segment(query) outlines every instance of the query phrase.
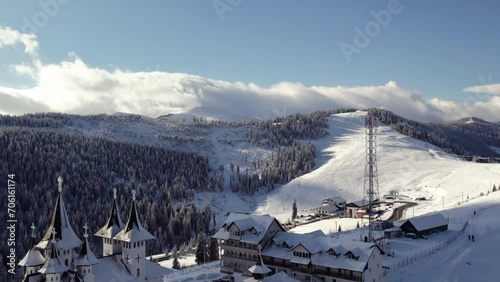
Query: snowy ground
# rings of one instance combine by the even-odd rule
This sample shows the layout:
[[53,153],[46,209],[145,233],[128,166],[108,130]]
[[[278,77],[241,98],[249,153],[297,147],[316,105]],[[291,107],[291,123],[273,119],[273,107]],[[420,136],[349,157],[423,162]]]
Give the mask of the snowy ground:
[[[497,221],[500,213],[500,192],[496,192],[451,209],[443,211],[444,215],[449,218],[451,223],[448,231],[430,237],[426,240],[401,238],[389,240],[390,251],[394,251],[395,257],[384,257],[384,265],[392,267],[387,277],[387,282],[400,281],[411,282],[424,281],[449,282],[472,281],[478,282],[487,281],[497,281],[500,276],[500,270],[496,267],[498,259],[496,254],[500,251],[500,226]],[[208,264],[189,268],[173,273],[165,277],[164,281],[181,282],[209,281],[223,276],[219,271],[219,262],[213,262]],[[359,228],[346,232],[329,234],[330,236],[347,240],[358,240],[365,229]],[[296,227],[292,232],[302,233],[324,228],[317,223]],[[464,233],[446,247],[442,247],[448,241],[455,237],[465,221],[470,222]],[[405,266],[393,267],[396,262],[413,257],[415,261]],[[475,242],[467,240],[470,233],[475,235]],[[246,278],[236,274],[235,281],[242,281]],[[323,222],[331,224],[336,219],[330,219]],[[351,220],[355,225],[357,220]],[[476,216],[472,215],[476,211]]]
[[[381,196],[392,190],[398,190],[402,196],[411,199],[424,196],[427,200],[405,212],[406,218],[444,209],[445,216],[452,219],[451,230],[427,240],[400,239],[392,241],[391,247],[397,257],[386,259],[386,265],[391,265],[401,259],[421,254],[425,257],[389,273],[388,281],[499,281],[500,272],[493,267],[494,255],[500,251],[500,229],[497,217],[500,212],[500,192],[491,193],[487,196],[480,197],[480,193],[486,194],[493,184],[500,185],[500,164],[480,164],[462,161],[429,144],[407,137],[383,125],[379,127],[378,144],[378,170]],[[315,170],[267,193],[263,191],[252,197],[239,195],[229,192],[200,194],[196,196],[197,204],[201,206],[206,202],[211,202],[213,208],[218,214],[218,223],[230,211],[270,214],[283,222],[290,218],[292,203],[296,198],[300,213],[307,214],[307,210],[319,206],[324,197],[341,196],[350,201],[362,198],[365,152],[363,120],[364,112],[335,115],[329,118],[331,136],[314,141],[318,150]],[[252,159],[265,158],[269,152],[261,152],[244,143],[240,132],[228,130],[210,134],[211,144],[223,144],[226,138],[236,141],[227,152],[223,146],[214,145],[213,149],[220,163],[238,161],[242,166],[246,155]],[[358,241],[365,229],[354,229],[358,220],[352,219],[332,219],[297,227],[292,231],[299,233],[320,229],[327,234],[341,226],[343,230],[352,230],[340,233],[333,232],[330,236]],[[167,281],[206,281],[218,274],[217,265],[190,268]],[[430,255],[426,252],[454,237],[462,223],[469,218],[474,209],[478,212],[464,234],[446,248]],[[466,239],[473,228],[477,238],[474,244]]]
[[[479,197],[480,193],[487,193],[493,184],[500,184],[500,164],[481,164],[462,161],[445,153],[439,148],[403,135],[381,124],[378,129],[378,142],[377,153],[380,194],[385,195],[391,190],[398,190],[402,196],[412,199],[423,196],[429,201],[423,201],[417,206],[406,213],[407,217],[423,214],[456,206],[463,199]],[[257,196],[255,200],[257,205],[252,211],[261,214],[269,213],[283,221],[290,219],[292,203],[296,199],[299,210],[307,210],[320,205],[323,197],[342,196],[348,201],[361,199],[363,194],[365,157],[365,139],[363,123],[364,112],[335,115],[329,118],[330,136],[315,141],[318,152],[316,169],[312,172],[295,179],[265,195]]]
[[[188,255],[186,256],[180,256],[178,259],[181,268],[189,267],[195,265],[196,265],[196,259],[195,255]],[[163,266],[168,268],[172,268],[173,264],[173,259],[174,258],[170,259],[159,262],[159,264]]]
[[[410,282],[417,281],[448,281],[452,282],[459,281],[499,281],[500,273],[498,266],[498,254],[500,251],[500,226],[498,219],[500,212],[500,192],[496,192],[486,196],[482,197],[472,201],[460,207],[444,212],[446,216],[454,218],[468,218],[470,223],[464,234],[448,247],[405,267],[390,272],[387,281],[406,281]],[[469,241],[467,236],[471,234],[475,234],[475,242]],[[478,213],[473,217],[474,209]]]

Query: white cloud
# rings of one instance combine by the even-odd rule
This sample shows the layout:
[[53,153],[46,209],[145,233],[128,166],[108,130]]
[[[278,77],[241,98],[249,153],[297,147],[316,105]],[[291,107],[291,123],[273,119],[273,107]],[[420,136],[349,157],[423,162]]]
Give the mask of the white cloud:
[[23,51],[32,56],[36,58],[38,50],[38,43],[36,35],[23,33],[8,27],[4,27],[0,26],[0,47],[7,45],[16,45],[20,44],[24,45],[25,50]]
[[[500,109],[500,96],[491,96],[486,100],[474,99],[461,103],[437,99],[425,100],[417,92],[403,89],[393,80],[384,85],[346,87],[342,86],[331,87],[319,86],[307,87],[299,83],[291,82],[281,82],[266,88],[253,83],[231,82],[216,80],[188,74],[157,71],[133,72],[117,69],[110,70],[89,66],[72,52],[67,60],[51,64],[44,64],[34,59],[32,65],[19,65],[14,67],[18,74],[27,74],[34,79],[35,87],[24,89],[0,87],[0,112],[18,114],[40,111],[53,111],[70,113],[89,114],[119,112],[130,112],[154,117],[168,113],[177,112],[196,107],[204,107],[250,117],[267,118],[301,112],[308,112],[318,109],[330,109],[340,107],[364,108],[369,107],[382,107],[409,118],[426,121],[449,121],[468,116],[475,116],[488,120],[498,120]],[[26,45],[32,46],[30,50],[36,50],[36,38],[30,37],[33,42],[29,41]],[[14,102],[20,104],[13,107]],[[17,34],[11,29],[10,33]]]
[[496,95],[500,95],[500,84],[488,84],[484,85],[481,85],[468,87],[463,90],[463,91],[473,93],[478,93]]

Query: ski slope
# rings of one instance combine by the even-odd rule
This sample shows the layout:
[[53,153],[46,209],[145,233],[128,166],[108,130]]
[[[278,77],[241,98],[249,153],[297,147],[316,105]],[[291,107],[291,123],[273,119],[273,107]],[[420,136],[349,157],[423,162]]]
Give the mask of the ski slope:
[[[449,282],[472,281],[480,282],[487,281],[499,281],[500,271],[498,267],[498,253],[500,250],[500,226],[498,223],[498,216],[500,213],[500,192],[495,192],[487,196],[481,197],[459,207],[444,212],[445,216],[458,218],[460,217],[469,219],[469,225],[462,236],[459,238],[447,248],[396,271],[391,271],[387,277],[387,282],[396,281],[414,282],[423,281]],[[467,239],[470,234],[475,234],[475,243]],[[474,217],[474,211],[478,212]]]
[[[419,197],[429,198],[406,212],[406,218],[442,209],[445,216],[456,220],[470,220],[464,234],[446,248],[404,267],[391,270],[386,281],[497,281],[500,274],[494,267],[496,260],[495,254],[500,250],[500,226],[497,221],[500,210],[500,192],[487,193],[491,186],[500,184],[500,165],[465,162],[447,154],[439,148],[403,135],[384,125],[380,125],[378,139],[378,164],[380,196],[397,189],[401,196],[409,200]],[[269,192],[263,191],[252,197],[237,194],[227,191],[222,193],[202,193],[196,196],[197,206],[211,201],[212,207],[219,214],[217,222],[229,211],[269,214],[284,222],[291,217],[293,200],[297,200],[300,213],[321,205],[322,197],[343,196],[347,201],[361,199],[364,180],[365,150],[363,120],[365,112],[338,114],[329,118],[330,136],[314,141],[318,151],[315,170]],[[332,219],[295,227],[292,232],[302,233],[320,229],[334,237],[350,240],[358,240],[365,228],[355,229],[358,219]],[[427,240],[401,240],[400,244],[394,244],[396,259],[424,251],[446,241],[460,229],[461,224],[451,224],[450,230]],[[166,281],[204,281],[218,277],[218,263],[214,263],[187,269],[171,275]],[[244,145],[238,132],[222,131],[212,135],[212,145],[229,138],[235,141],[234,152],[243,152],[252,158],[264,157],[269,152],[259,152]],[[224,149],[214,146],[219,162],[236,161],[239,157],[237,153],[228,154]],[[475,233],[476,242],[467,241],[467,235]],[[348,232],[336,233],[337,225]],[[242,276],[235,281],[242,281]]]
[[[424,142],[403,135],[382,124],[378,127],[377,148],[378,169],[380,197],[392,190],[400,191],[400,196],[410,200],[421,196],[431,200],[419,202],[420,204],[407,212],[406,216],[410,217],[455,206],[463,200],[479,197],[480,193],[487,193],[493,184],[500,185],[500,164],[481,164],[462,161],[446,153],[441,149]],[[251,212],[274,215],[283,222],[291,217],[293,202],[296,198],[299,212],[320,206],[323,197],[342,196],[348,201],[361,199],[363,195],[365,158],[365,136],[363,122],[366,112],[359,112],[334,115],[329,118],[330,136],[315,141],[318,153],[316,169],[264,195],[256,196],[256,206]]]

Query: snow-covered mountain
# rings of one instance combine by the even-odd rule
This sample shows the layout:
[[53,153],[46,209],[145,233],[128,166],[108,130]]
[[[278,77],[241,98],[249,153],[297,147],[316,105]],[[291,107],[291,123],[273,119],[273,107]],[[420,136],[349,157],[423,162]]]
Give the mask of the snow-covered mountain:
[[[448,154],[441,149],[424,142],[403,135],[382,124],[378,129],[377,152],[380,196],[392,190],[396,190],[410,199],[421,197],[428,199],[415,208],[415,215],[442,209],[444,203],[445,208],[456,205],[462,198],[462,192],[464,199],[478,197],[480,193],[486,194],[493,184],[500,185],[500,164],[481,164],[463,161],[456,157]],[[365,157],[365,139],[363,123],[364,112],[337,114],[329,118],[331,136],[315,141],[318,152],[317,166],[315,170],[292,181],[283,186],[257,198],[254,210],[259,213],[270,213],[283,220],[290,217],[292,204],[296,198],[299,209],[308,209],[321,205],[322,197],[341,196],[348,200],[356,200],[361,198],[363,194]]]
[[228,111],[219,110],[211,108],[205,107],[194,107],[196,108],[182,109],[179,111],[174,113],[170,113],[163,115],[157,118],[179,121],[191,121],[194,119],[200,120],[201,119],[208,121],[220,120],[229,121],[239,121],[252,119],[249,116]]

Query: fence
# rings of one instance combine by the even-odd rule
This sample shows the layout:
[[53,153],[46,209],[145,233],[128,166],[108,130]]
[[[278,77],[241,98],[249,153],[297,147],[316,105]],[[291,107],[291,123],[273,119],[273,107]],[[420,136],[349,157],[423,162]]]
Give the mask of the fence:
[[458,239],[458,237],[462,235],[468,225],[468,219],[464,224],[460,230],[449,239],[445,242],[443,242],[426,250],[419,252],[401,259],[389,265],[389,271],[397,270],[410,264],[418,260],[432,255],[438,251],[444,249]]

